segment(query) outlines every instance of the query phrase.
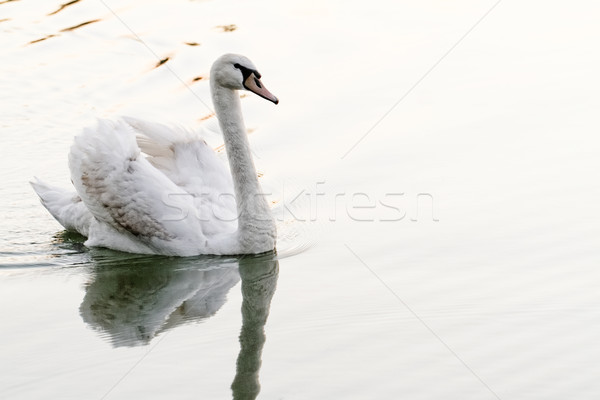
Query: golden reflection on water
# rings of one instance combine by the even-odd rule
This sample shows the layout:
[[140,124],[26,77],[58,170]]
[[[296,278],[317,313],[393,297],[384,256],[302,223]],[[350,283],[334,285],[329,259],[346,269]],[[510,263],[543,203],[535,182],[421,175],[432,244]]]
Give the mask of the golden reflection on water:
[[46,15],[50,16],[53,15],[54,15],[62,11],[66,8],[74,4],[79,2],[81,0],[75,0],[68,2],[61,5],[59,8],[52,12]]

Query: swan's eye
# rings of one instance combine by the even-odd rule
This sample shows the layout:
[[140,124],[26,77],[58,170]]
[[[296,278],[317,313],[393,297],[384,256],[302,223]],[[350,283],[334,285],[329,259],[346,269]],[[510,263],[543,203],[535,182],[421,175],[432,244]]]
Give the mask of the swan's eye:
[[254,75],[256,85],[260,88],[262,88],[262,87],[259,81],[257,80],[261,78],[261,76],[259,72],[253,69],[244,66],[236,62],[233,66],[241,71],[243,79],[245,82],[253,73]]

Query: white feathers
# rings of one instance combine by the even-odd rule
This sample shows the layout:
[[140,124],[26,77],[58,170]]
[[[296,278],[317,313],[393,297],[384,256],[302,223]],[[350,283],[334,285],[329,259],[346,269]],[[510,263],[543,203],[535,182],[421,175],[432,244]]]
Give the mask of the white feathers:
[[[69,166],[76,193],[50,187],[39,182],[31,183],[47,209],[66,229],[73,229],[88,237],[85,245],[106,247],[129,252],[185,256],[204,254],[226,254],[259,253],[272,250],[275,244],[275,225],[257,179],[242,118],[239,97],[234,89],[223,86],[218,77],[211,84],[216,111],[225,140],[232,176],[213,150],[196,133],[177,127],[173,127],[126,117],[117,121],[99,120],[96,127],[86,129],[76,137],[69,155]],[[222,76],[229,82],[238,79],[241,88],[242,73],[232,64],[250,62],[242,56],[226,55],[215,62],[216,69],[226,71]]]
[[35,178],[35,181],[30,183],[40,198],[43,205],[58,222],[68,230],[72,230],[78,232],[84,236],[88,236],[91,223],[93,217],[79,196],[75,191],[71,191],[56,187],[50,186]]
[[[235,247],[227,236],[235,233],[237,226],[236,205],[232,180],[224,163],[202,139],[184,130],[128,118],[116,121],[100,120],[95,128],[87,128],[75,139],[69,155],[69,165],[75,192],[49,186],[39,181],[31,183],[42,202],[59,223],[69,230],[74,230],[87,237],[86,245],[105,247],[128,252],[185,256],[201,254],[222,254]],[[171,132],[172,142],[166,139]]]

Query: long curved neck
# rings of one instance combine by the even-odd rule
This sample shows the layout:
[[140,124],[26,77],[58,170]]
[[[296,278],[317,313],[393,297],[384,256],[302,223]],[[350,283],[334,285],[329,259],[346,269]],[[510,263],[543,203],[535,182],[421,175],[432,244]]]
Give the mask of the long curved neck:
[[233,179],[238,215],[238,232],[243,238],[261,233],[267,233],[271,234],[274,226],[268,205],[261,190],[251,152],[242,116],[239,96],[235,90],[226,88],[214,83],[213,80],[212,85],[212,95],[216,113],[224,138],[225,146]]

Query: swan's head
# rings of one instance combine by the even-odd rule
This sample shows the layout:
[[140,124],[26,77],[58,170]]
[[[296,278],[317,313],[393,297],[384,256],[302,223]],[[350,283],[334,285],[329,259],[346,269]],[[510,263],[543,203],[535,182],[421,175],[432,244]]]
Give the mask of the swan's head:
[[247,58],[241,55],[233,54],[225,54],[217,59],[213,64],[211,71],[211,79],[213,83],[230,89],[239,90],[248,90],[278,105],[278,99],[266,89],[260,80],[261,76],[252,62]]

